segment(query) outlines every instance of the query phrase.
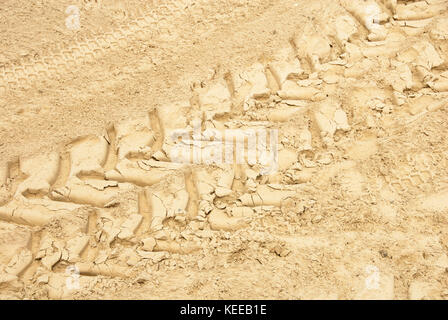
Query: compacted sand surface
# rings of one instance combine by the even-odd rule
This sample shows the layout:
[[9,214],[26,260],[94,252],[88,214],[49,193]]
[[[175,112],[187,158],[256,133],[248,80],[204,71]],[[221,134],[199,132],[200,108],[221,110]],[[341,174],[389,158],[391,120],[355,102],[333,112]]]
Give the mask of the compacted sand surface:
[[360,0],[152,0],[98,0],[42,1],[4,0],[0,6],[0,220],[0,299],[448,299],[448,1]]

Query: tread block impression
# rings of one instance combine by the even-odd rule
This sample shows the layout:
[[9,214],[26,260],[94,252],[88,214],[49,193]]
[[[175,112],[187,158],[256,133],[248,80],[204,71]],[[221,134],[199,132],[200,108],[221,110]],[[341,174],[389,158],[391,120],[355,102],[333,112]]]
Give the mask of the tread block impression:
[[18,187],[16,193],[24,196],[31,195],[46,195],[49,191],[51,186],[55,181],[58,176],[60,164],[60,158],[58,153],[53,153],[46,155],[41,155],[30,158],[21,158],[19,165],[21,172],[25,174],[27,177]]

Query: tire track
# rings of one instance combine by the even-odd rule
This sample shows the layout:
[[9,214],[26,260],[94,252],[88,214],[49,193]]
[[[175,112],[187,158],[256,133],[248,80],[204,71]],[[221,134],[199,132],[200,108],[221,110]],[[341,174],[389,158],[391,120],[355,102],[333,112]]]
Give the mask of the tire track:
[[90,38],[81,40],[61,48],[37,58],[33,58],[28,62],[11,63],[0,67],[0,92],[4,92],[11,89],[29,89],[32,84],[38,81],[42,81],[47,78],[54,78],[61,75],[74,73],[77,68],[82,65],[96,60],[113,51],[128,48],[132,42],[144,39],[154,34],[161,35],[170,33],[172,22],[181,18],[193,15],[189,10],[192,2],[188,0],[178,1],[158,0],[153,2],[154,8],[146,12],[140,13],[139,17],[130,22],[119,25],[115,30],[101,34],[97,34]]
[[[0,185],[11,187],[13,196],[0,210],[0,218],[10,224],[22,224],[45,228],[51,223],[59,223],[62,232],[74,237],[69,240],[57,239],[58,234],[44,237],[38,232],[29,249],[13,256],[12,275],[31,279],[40,264],[36,260],[36,250],[40,252],[39,259],[51,275],[59,263],[75,262],[82,276],[128,277],[141,260],[148,260],[156,264],[166,258],[167,254],[188,254],[201,249],[203,244],[217,232],[235,232],[246,227],[267,212],[288,212],[285,204],[296,205],[293,197],[305,190],[302,184],[307,184],[312,178],[294,176],[293,166],[324,175],[331,170],[326,179],[337,181],[337,167],[327,167],[337,155],[341,160],[345,155],[333,148],[334,155],[325,158],[327,150],[333,147],[337,130],[342,140],[352,131],[346,112],[339,106],[329,111],[324,108],[326,84],[310,75],[323,70],[322,65],[331,66],[331,59],[340,48],[333,46],[334,38],[313,34],[315,40],[329,49],[323,52],[319,46],[302,47],[288,43],[282,55],[267,64],[256,63],[240,74],[226,73],[194,88],[188,108],[151,109],[145,119],[131,119],[107,127],[103,136],[88,136],[75,139],[60,152],[55,166],[47,166],[40,156],[35,169],[25,176],[22,158],[12,164],[0,165]],[[213,167],[214,171],[208,166],[194,166],[186,172],[182,166],[168,161],[170,130],[183,129],[187,126],[195,127],[199,118],[201,128],[255,128],[259,126],[280,128],[292,119],[301,131],[300,143],[306,142],[309,146],[296,154],[287,147],[282,149],[280,177],[262,177],[254,170],[240,166]],[[155,23],[152,17],[143,17],[115,31],[69,47],[59,55],[50,56],[34,64],[3,69],[5,89],[29,80],[55,76],[58,72],[98,58],[110,50],[124,47]],[[404,166],[392,169],[389,185],[401,195],[410,189],[433,182],[432,165],[438,160],[423,154],[406,158]],[[342,161],[346,166],[339,180],[347,195],[355,197],[362,194],[362,178],[352,162]],[[282,247],[274,247],[271,252],[282,257],[289,253]],[[310,69],[302,73],[299,61],[309,61]],[[276,102],[286,107],[279,111],[265,106]],[[304,119],[302,124],[295,115],[300,113]],[[286,177],[291,178],[292,183],[284,183]],[[55,297],[62,297],[66,293],[55,293]],[[298,44],[303,40],[295,38],[293,43]],[[309,159],[305,159],[308,154],[315,154]],[[52,171],[58,171],[54,180]],[[313,221],[319,224],[321,218]]]

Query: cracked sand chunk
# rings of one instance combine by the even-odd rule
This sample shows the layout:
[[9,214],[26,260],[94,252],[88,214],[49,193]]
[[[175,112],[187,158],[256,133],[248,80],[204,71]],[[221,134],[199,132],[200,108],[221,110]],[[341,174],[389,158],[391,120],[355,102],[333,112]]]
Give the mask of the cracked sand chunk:
[[[193,113],[189,102],[180,102],[161,107],[160,106],[157,110],[163,132],[163,138],[162,151],[167,158],[174,162],[171,155],[176,151],[180,140],[186,140],[190,137],[189,133],[194,129],[191,126],[192,114]],[[186,161],[189,162],[190,158]]]
[[247,225],[244,218],[240,217],[231,217],[227,215],[224,211],[218,209],[214,209],[208,217],[208,221],[212,230],[237,231],[236,230],[246,227]]
[[97,176],[103,176],[103,166],[107,158],[109,144],[104,137],[92,136],[87,136],[76,140],[71,143],[70,154],[71,167],[69,176],[71,177],[90,176],[88,175]]
[[412,47],[418,52],[418,57],[415,62],[417,65],[422,66],[428,70],[430,70],[435,67],[437,67],[443,64],[444,60],[442,59],[437,51],[431,43],[426,41],[420,41]]
[[281,89],[283,85],[286,80],[294,79],[298,79],[303,72],[300,62],[295,56],[291,49],[287,48],[281,50],[274,58],[274,61],[270,62],[268,66],[274,77],[280,89]]
[[[397,91],[394,91],[392,97],[392,102],[397,105],[400,106],[404,105],[406,102],[407,98],[405,94]],[[374,125],[374,121],[371,115],[368,115],[366,118],[366,125],[370,128],[372,128]]]
[[290,120],[296,115],[305,111],[305,108],[299,107],[289,107],[285,108],[280,108],[273,110],[269,111],[268,115],[267,117],[269,121],[276,122],[286,122]]
[[137,252],[142,259],[146,259],[150,260],[152,264],[156,264],[168,258],[169,258],[169,254],[166,252],[147,252],[139,250],[137,250]]
[[419,73],[423,81],[426,81],[425,77],[430,81],[433,77],[430,72],[432,68],[442,65],[444,61],[439,54],[432,44],[426,41],[420,41],[409,48],[405,50],[400,51],[397,55],[396,59],[404,63],[409,64],[416,68]]
[[154,186],[153,187],[152,193],[150,198],[152,210],[152,214],[151,230],[160,230],[162,226],[163,222],[166,218],[173,217],[186,214],[187,205],[189,199],[189,195],[186,189],[185,177],[182,172],[177,172],[166,177],[166,179],[159,184]]
[[298,152],[305,151],[309,151],[313,149],[312,144],[312,136],[311,132],[308,128],[304,128],[298,132],[297,138]]
[[[322,103],[319,108],[314,113],[314,118],[323,138],[331,140],[337,130],[348,131],[350,130],[346,113],[337,104],[331,103]],[[327,143],[331,141],[329,141],[323,141]]]
[[156,252],[147,252],[144,254],[153,254],[159,252],[165,252],[181,254],[189,254],[200,249],[201,249],[201,245],[198,243],[191,241],[187,241],[177,242],[171,241],[157,240],[156,247],[155,245],[154,251],[158,251]]
[[169,239],[171,235],[169,230],[166,227],[164,230],[163,226],[161,229],[153,233],[153,237],[157,240],[167,240]]
[[367,45],[360,48],[361,52],[364,57],[372,59],[374,62],[378,63],[378,56],[391,58],[395,57],[402,48],[403,41],[406,41],[406,36],[393,30],[388,34],[387,38],[382,41],[374,42],[368,42]]
[[[212,201],[213,201],[211,198],[211,201],[204,200],[200,200],[199,202],[198,209],[198,217],[204,218],[212,211],[214,207],[211,202]],[[226,204],[223,202],[219,202],[217,205],[218,208],[225,208]]]
[[258,185],[256,193],[250,194],[243,194],[239,199],[242,205],[250,207],[269,205],[280,207],[282,200],[295,195],[297,191],[293,190],[288,190],[287,186],[276,187],[268,185]]
[[142,250],[147,251],[153,251],[156,244],[156,240],[152,237],[144,239],[143,238],[142,243],[143,243]]
[[87,219],[80,206],[75,204],[57,202],[45,199],[19,200],[15,199],[3,207],[0,207],[0,220],[3,220],[19,224],[35,226],[43,226],[53,221],[59,221],[64,229],[72,228],[84,231],[87,223]]
[[41,259],[41,264],[49,270],[52,270],[53,266],[61,260],[62,256],[62,251],[58,250],[57,250],[52,253],[47,255]]
[[11,288],[12,290],[16,290],[21,287],[20,282],[19,284],[19,279],[17,276],[10,274],[8,274],[4,273],[0,274],[0,290],[2,290],[6,288]]
[[53,218],[57,217],[61,213],[53,211],[49,209],[44,206],[30,204],[26,202],[22,202],[18,200],[13,200],[5,206],[0,207],[0,219],[6,221],[20,224],[42,226],[48,224]]
[[317,101],[322,100],[324,96],[319,89],[309,86],[299,86],[296,81],[287,80],[283,85],[281,90],[276,93],[284,100],[304,100]]
[[163,203],[163,202],[160,198],[153,194],[152,194],[150,198],[151,205],[153,214],[151,224],[151,228],[156,231],[161,229],[162,227],[163,221],[166,219],[167,215],[167,210]]
[[87,204],[99,207],[108,207],[117,204],[116,198],[118,191],[115,184],[95,182],[91,179],[81,180],[81,178],[92,177],[105,177],[103,166],[107,159],[109,144],[105,137],[87,136],[76,140],[70,144],[70,150],[69,148],[71,166],[69,176],[64,186],[51,191],[50,196],[53,200],[78,203],[79,204]]
[[143,217],[139,214],[131,214],[124,222],[121,226],[120,230],[121,230],[117,237],[120,239],[128,239],[133,237],[136,231],[140,225],[142,221]]
[[211,168],[200,168],[195,171],[196,181],[197,190],[200,198],[206,200],[213,200],[214,196],[211,195],[214,193],[218,196],[218,194],[223,194],[227,193],[232,190],[232,187],[235,173],[233,167],[230,165],[221,165]]
[[231,207],[227,209],[227,213],[228,213],[233,217],[240,217],[244,218],[247,217],[251,217],[253,216],[255,212],[253,208],[249,207]]
[[298,184],[310,182],[313,176],[313,172],[309,169],[305,171],[290,170],[286,172],[286,177],[290,179],[292,185],[293,184]]
[[141,186],[150,186],[159,182],[164,179],[173,172],[173,170],[161,168],[153,168],[148,166],[145,162],[141,161],[136,162],[126,159],[124,159],[117,164],[116,169],[108,171],[104,174],[107,180],[112,180],[120,182],[127,182],[135,184]]
[[442,100],[432,96],[430,96],[424,95],[419,97],[411,99],[410,99],[406,105],[408,109],[408,112],[412,115],[416,115],[427,111],[431,111],[436,110],[446,104],[446,102]]
[[292,215],[302,215],[305,211],[307,208],[306,203],[302,201],[296,197],[288,197],[283,200],[280,209],[283,214],[291,216]]
[[163,129],[165,130],[165,140],[168,136],[169,130],[178,129],[183,129],[187,128],[190,116],[191,110],[190,104],[187,100],[186,102],[180,102],[174,103],[161,107],[157,107],[157,113]]
[[430,31],[430,35],[432,39],[437,40],[447,40],[448,38],[448,18],[439,18],[439,19]]
[[309,62],[313,67],[314,71],[319,70],[321,64],[326,63],[337,57],[333,55],[332,49],[333,45],[329,39],[324,35],[313,32],[306,31],[298,35],[293,39],[295,46],[297,49],[299,56],[307,58]]
[[95,264],[101,264],[107,261],[109,257],[110,253],[110,250],[106,249],[105,250],[101,250],[98,252],[94,261]]
[[359,65],[359,60],[363,59],[365,56],[362,51],[362,48],[357,45],[353,44],[354,43],[347,42],[345,45],[344,49],[344,53],[340,55],[342,58],[348,62],[343,66],[346,68],[352,67],[357,65],[358,63]]
[[[320,111],[316,111],[314,114],[314,117],[321,134],[322,137],[327,137],[331,139],[333,136],[336,130],[336,124],[331,120],[330,119],[328,114],[325,114]],[[328,140],[324,142],[328,143]]]
[[25,229],[25,228],[14,225],[0,221],[0,265],[6,265],[19,250],[26,248],[30,248],[32,235],[30,231]]
[[230,189],[225,188],[221,187],[217,187],[215,190],[215,193],[217,197],[224,197],[229,195],[232,194],[233,191]]
[[415,2],[409,3],[402,4],[404,3],[397,4],[394,16],[394,19],[399,20],[415,20],[426,19],[434,16],[438,14],[444,10],[446,10],[446,2],[432,3],[430,4],[426,1],[419,1]]
[[336,74],[335,74],[330,71],[326,74],[324,74],[322,78],[323,80],[326,84],[335,84],[339,82],[341,78],[340,75]]
[[80,257],[80,256],[84,250],[85,250],[89,243],[89,236],[87,235],[81,235],[74,238],[67,240],[65,248],[67,252],[68,258],[67,256],[65,260],[69,262],[75,262],[79,261]]
[[336,130],[349,131],[351,127],[350,127],[348,123],[347,114],[341,109],[337,109],[334,113],[333,120],[336,124]]
[[21,158],[19,163],[21,172],[27,175],[27,178],[18,187],[16,193],[17,194],[25,196],[29,194],[37,194],[44,195],[48,193],[51,186],[56,179],[58,175],[60,163],[60,157],[56,152],[45,155],[41,155],[29,158]]
[[184,164],[180,164],[176,163],[161,161],[156,161],[151,159],[149,160],[141,160],[139,163],[140,167],[144,168],[145,170],[149,170],[152,168],[158,168],[168,170],[176,170],[184,168],[185,166]]
[[344,46],[348,42],[352,35],[358,32],[358,27],[357,29],[356,21],[351,17],[347,15],[343,15],[345,16],[338,16],[333,24],[335,28],[335,34],[336,38],[339,42],[339,45]]
[[113,277],[127,278],[130,274],[130,270],[128,268],[113,264],[109,263],[105,263],[97,264],[86,262],[80,262],[75,265],[79,271],[80,275],[92,276],[96,276],[100,275],[104,276]]
[[391,60],[391,65],[395,68],[393,72],[390,72],[386,78],[389,82],[393,89],[401,93],[406,89],[411,89],[413,85],[413,76],[411,71],[408,65],[395,60]]
[[[299,86],[306,87],[313,87],[318,86],[322,84],[322,80],[320,79],[315,79],[315,77],[318,77],[318,73],[316,73],[312,75],[313,79],[312,77],[311,79],[311,75],[309,79],[299,80],[296,81],[296,82]],[[328,66],[327,64],[326,66]]]
[[167,161],[169,160],[165,153],[161,150],[157,150],[159,151],[155,151],[152,155],[150,161],[154,159],[157,162],[162,162]]
[[[48,235],[46,235],[41,238],[39,248],[36,254],[35,259],[45,259],[46,257],[50,257],[56,253],[60,255],[59,256],[58,262],[61,257],[61,252],[64,247],[64,245],[63,240],[61,240],[55,239]],[[44,266],[46,266],[50,270],[53,265],[52,263],[51,266],[47,266],[49,261],[43,261]]]
[[93,179],[86,179],[84,180],[83,180],[85,184],[97,190],[102,191],[110,187],[117,187],[119,186],[117,181],[112,181]]
[[199,102],[201,110],[205,112],[206,118],[210,120],[217,116],[223,115],[229,113],[231,110],[232,105],[232,101],[230,92],[225,83],[218,82],[213,84],[209,87],[205,88],[201,88],[199,94]]
[[280,171],[283,171],[287,169],[292,166],[292,165],[298,161],[298,155],[296,151],[291,149],[285,148],[279,152],[278,159],[279,162],[278,167]]
[[113,217],[109,213],[102,212],[99,217],[98,227],[100,231],[97,232],[96,237],[98,241],[107,243],[109,245],[115,240],[120,232],[121,222],[120,220]]
[[355,16],[362,25],[370,32],[368,36],[368,41],[380,41],[385,39],[387,35],[387,31],[385,27],[381,24],[389,19],[387,13],[383,12],[380,6],[373,0],[370,0],[365,2],[353,1],[344,1],[343,4],[346,9],[354,16]]
[[92,187],[80,180],[76,178],[71,178],[68,182],[64,187],[55,189],[51,193],[51,198],[56,201],[71,202],[78,204],[86,204],[91,205],[97,207],[108,207],[116,205],[118,202],[118,188],[106,188],[101,191],[97,189]]
[[230,189],[232,188],[233,183],[235,175],[235,172],[231,166],[229,166],[223,165],[222,167],[221,165],[219,176],[217,180],[217,186],[220,187]]
[[374,61],[372,59],[364,58],[362,60],[357,63],[351,65],[347,67],[344,71],[344,77],[347,78],[361,78],[369,72],[375,65]]
[[155,141],[155,136],[150,127],[150,119],[148,118],[129,120],[121,122],[115,126],[116,134],[116,148],[118,152],[118,159],[120,160],[129,157],[136,157],[140,156],[149,158],[153,149],[151,148]]
[[377,29],[373,29],[369,34],[367,38],[369,41],[373,41],[372,42],[385,40],[387,36],[387,31],[385,27],[383,26],[379,26],[381,27]]
[[440,78],[439,80],[433,81],[428,82],[428,85],[434,90],[438,92],[447,92],[448,90],[448,79],[444,78]]
[[[193,123],[194,130],[189,129],[173,131],[173,136],[165,145],[170,149],[166,149],[170,156],[171,161],[178,164],[187,163],[218,165],[228,161],[233,162],[233,155],[236,154],[236,159],[237,163],[244,163],[244,142],[247,138],[251,141],[264,132],[267,122],[261,121],[232,121],[220,123],[216,121],[212,122],[209,121],[205,122],[212,125],[203,131],[201,131],[201,120],[195,119]],[[236,148],[234,144],[236,139]]]
[[18,276],[19,275],[32,263],[33,258],[32,256],[32,252],[28,249],[22,249],[15,255],[13,257],[5,268],[5,272],[9,274]]
[[260,63],[256,63],[249,68],[248,71],[241,73],[235,77],[234,76],[233,82],[237,98],[237,100],[240,100],[244,102],[251,98],[254,99],[259,99],[268,98],[270,94],[270,91],[267,78],[265,72],[265,67]]
[[433,18],[427,18],[429,19],[419,20],[406,20],[398,21],[398,24],[402,27],[406,34],[411,36],[420,35],[425,31],[425,28],[433,22]]

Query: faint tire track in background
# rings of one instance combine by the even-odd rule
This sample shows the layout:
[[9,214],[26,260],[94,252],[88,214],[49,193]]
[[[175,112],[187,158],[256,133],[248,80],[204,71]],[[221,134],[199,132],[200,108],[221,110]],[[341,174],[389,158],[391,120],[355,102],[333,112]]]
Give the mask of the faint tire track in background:
[[[178,1],[165,1],[160,0],[152,2],[157,5],[145,14],[128,23],[123,24],[113,31],[95,35],[91,38],[75,42],[67,46],[61,46],[58,51],[45,54],[41,57],[34,58],[29,62],[21,61],[3,66],[0,66],[0,92],[4,92],[9,89],[28,89],[35,81],[47,78],[53,78],[59,75],[71,73],[73,69],[83,64],[94,61],[105,54],[114,50],[128,46],[131,42],[137,40],[151,32],[157,32],[162,33],[170,27],[169,17],[177,18],[181,15],[189,15],[192,13],[184,10],[188,8],[190,0]],[[160,28],[157,31],[154,27]]]

